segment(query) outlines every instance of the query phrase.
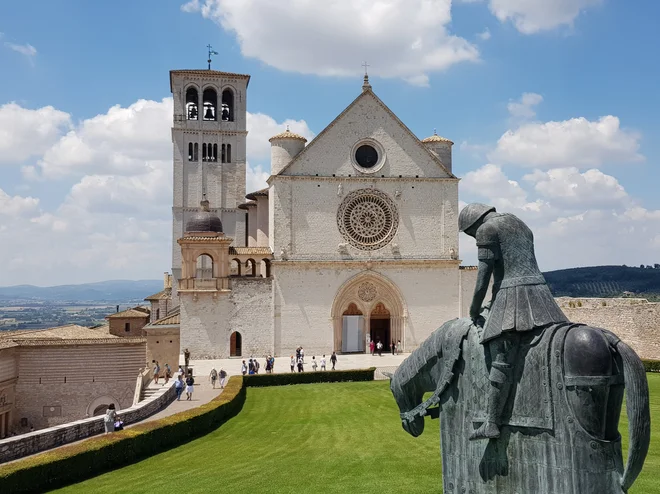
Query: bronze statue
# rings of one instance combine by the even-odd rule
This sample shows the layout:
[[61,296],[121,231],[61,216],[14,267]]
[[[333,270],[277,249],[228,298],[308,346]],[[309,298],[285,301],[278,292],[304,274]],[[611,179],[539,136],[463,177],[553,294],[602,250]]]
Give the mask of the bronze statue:
[[[650,421],[648,387],[643,364],[632,349],[607,330],[568,322],[555,302],[535,261],[532,232],[514,215],[498,214],[493,207],[477,204],[468,205],[459,216],[460,229],[477,239],[479,263],[478,279],[469,318],[447,321],[402,363],[391,378],[391,389],[400,410],[403,428],[414,437],[424,432],[424,416],[440,417],[444,492],[474,494],[527,493],[550,494],[576,494],[580,493],[625,494],[641,471],[650,443]],[[624,469],[618,425],[625,390],[629,427],[628,461]],[[493,279],[493,298],[482,308],[491,275]],[[432,396],[423,402],[423,394],[432,391]]]

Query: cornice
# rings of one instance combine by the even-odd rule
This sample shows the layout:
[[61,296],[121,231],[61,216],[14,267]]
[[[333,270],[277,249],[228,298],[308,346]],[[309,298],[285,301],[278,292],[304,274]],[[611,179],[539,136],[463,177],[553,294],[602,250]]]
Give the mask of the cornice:
[[410,176],[394,177],[353,176],[337,176],[333,177],[323,176],[299,175],[271,175],[266,181],[270,185],[272,180],[297,180],[320,181],[343,182],[350,181],[366,183],[391,182],[411,181],[420,182],[443,182],[456,183],[460,181],[460,178],[454,177],[414,177]]
[[419,266],[423,266],[454,267],[458,268],[462,260],[435,258],[433,259],[357,259],[323,260],[311,260],[293,259],[281,260],[273,259],[270,263],[278,268],[300,268],[300,267],[312,269],[323,267],[333,268],[342,267],[362,268],[367,270],[376,269],[386,266],[398,266],[402,267]]
[[249,131],[235,130],[212,129],[196,128],[188,128],[172,127],[172,132],[178,131],[185,135],[200,134],[209,134],[229,136],[229,137],[236,136],[247,136]]

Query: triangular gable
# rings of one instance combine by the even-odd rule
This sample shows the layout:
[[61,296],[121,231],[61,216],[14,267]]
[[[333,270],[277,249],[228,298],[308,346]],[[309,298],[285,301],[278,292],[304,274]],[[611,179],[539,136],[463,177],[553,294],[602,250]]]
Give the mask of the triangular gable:
[[277,174],[280,175],[296,175],[298,165],[303,162],[313,154],[316,148],[321,148],[323,143],[337,126],[342,124],[342,121],[366,98],[370,98],[391,120],[404,134],[422,157],[424,161],[431,163],[438,168],[435,170],[440,172],[439,177],[456,178],[444,165],[438,157],[424,146],[418,138],[387,106],[372,90],[369,89],[364,91],[349,105],[295,157]]

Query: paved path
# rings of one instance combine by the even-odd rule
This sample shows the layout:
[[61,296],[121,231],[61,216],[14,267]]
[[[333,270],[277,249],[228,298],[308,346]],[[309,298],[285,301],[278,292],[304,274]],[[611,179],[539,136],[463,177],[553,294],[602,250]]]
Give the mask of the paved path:
[[[336,370],[344,370],[363,369],[371,367],[383,368],[381,367],[396,368],[409,354],[392,355],[391,353],[383,353],[382,356],[365,354],[357,354],[337,355],[337,361]],[[239,375],[241,371],[241,366],[243,359],[247,362],[250,356],[238,358],[207,360],[199,360],[191,359],[190,366],[194,368],[195,377],[207,380],[211,370],[214,366],[218,371],[222,368],[230,375]],[[290,373],[290,357],[276,357],[275,362],[275,373]],[[312,355],[305,355],[304,372],[312,371]],[[259,374],[265,373],[265,356],[257,356],[260,366]],[[330,354],[326,354],[327,369],[331,370]],[[180,356],[180,364],[184,363],[183,356]],[[321,355],[315,355],[317,361]]]

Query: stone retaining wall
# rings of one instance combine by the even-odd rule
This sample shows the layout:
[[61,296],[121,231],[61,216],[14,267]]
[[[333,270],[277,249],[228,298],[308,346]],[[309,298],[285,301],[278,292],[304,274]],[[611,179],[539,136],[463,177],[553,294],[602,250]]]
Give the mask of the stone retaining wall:
[[[103,416],[97,416],[76,421],[0,440],[0,463],[10,461],[102,433],[104,432]],[[163,392],[143,401],[136,405],[118,412],[118,416],[127,425],[138,422],[166,407],[175,397],[174,380],[171,385]]]

